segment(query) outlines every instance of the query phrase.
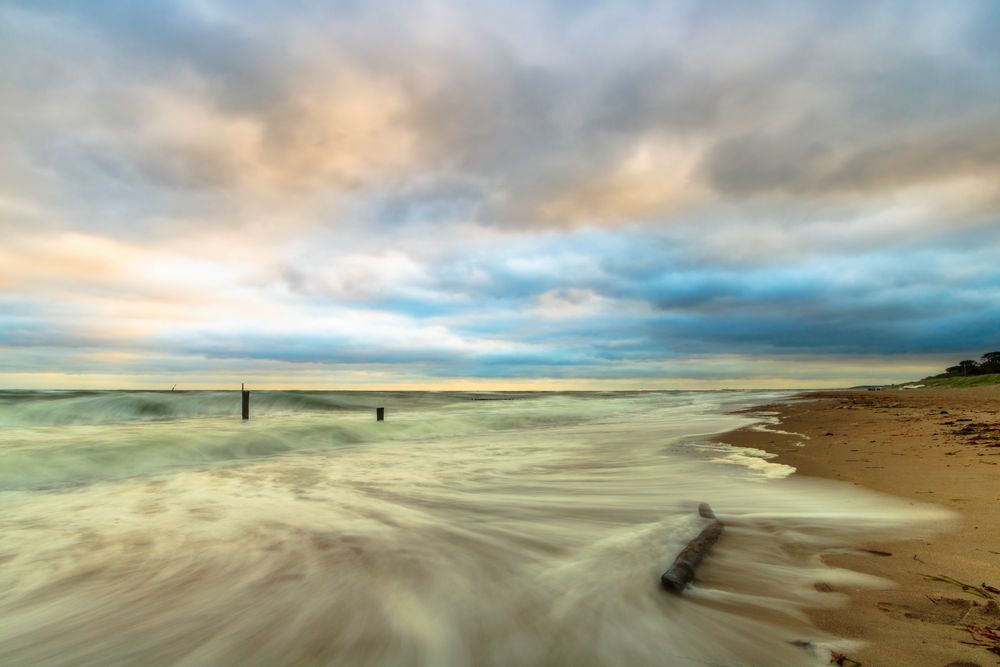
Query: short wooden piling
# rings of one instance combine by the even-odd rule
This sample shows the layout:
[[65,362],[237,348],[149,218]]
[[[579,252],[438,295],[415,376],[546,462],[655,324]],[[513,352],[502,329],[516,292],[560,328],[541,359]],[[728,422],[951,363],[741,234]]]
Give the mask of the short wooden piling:
[[384,417],[385,409],[384,407],[377,407],[376,410],[376,417],[377,421],[384,421]]
[[669,591],[679,594],[683,591],[694,577],[695,571],[708,552],[721,536],[723,529],[723,525],[717,518],[708,503],[700,503],[699,508],[699,515],[710,520],[709,524],[680,552],[669,569],[661,577],[661,585]]
[[250,392],[247,390],[245,390],[245,385],[241,383],[242,405],[242,420],[249,420],[250,417],[249,412],[249,404]]

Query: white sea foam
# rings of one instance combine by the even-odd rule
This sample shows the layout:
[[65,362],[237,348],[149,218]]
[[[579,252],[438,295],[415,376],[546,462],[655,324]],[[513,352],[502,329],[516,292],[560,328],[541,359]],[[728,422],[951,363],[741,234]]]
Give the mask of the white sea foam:
[[[788,642],[798,639],[844,646],[809,626],[802,609],[841,602],[838,596],[816,592],[816,580],[878,584],[819,561],[823,550],[850,548],[872,537],[919,535],[947,517],[945,512],[832,483],[790,477],[761,452],[701,442],[700,436],[750,424],[749,418],[724,412],[781,397],[777,393],[665,393],[494,395],[510,401],[472,401],[467,394],[366,394],[254,395],[255,418],[243,425],[236,417],[239,395],[138,396],[139,404],[166,403],[154,421],[121,408],[137,397],[122,393],[0,397],[5,426],[0,436],[0,553],[0,664],[17,666],[142,665],[822,665],[822,658]],[[694,508],[708,500],[727,528],[685,597],[670,596],[658,587],[658,576],[701,525]],[[376,423],[370,407],[389,406],[387,422]],[[63,401],[74,419],[49,414]]]

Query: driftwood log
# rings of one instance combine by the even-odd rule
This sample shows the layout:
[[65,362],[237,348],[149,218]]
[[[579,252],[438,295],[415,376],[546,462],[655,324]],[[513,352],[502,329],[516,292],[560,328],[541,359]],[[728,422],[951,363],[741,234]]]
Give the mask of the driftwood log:
[[675,593],[681,593],[694,577],[696,569],[719,538],[723,530],[723,525],[717,518],[708,503],[700,503],[699,508],[699,515],[710,520],[709,524],[680,552],[669,569],[661,575],[661,583],[664,588]]

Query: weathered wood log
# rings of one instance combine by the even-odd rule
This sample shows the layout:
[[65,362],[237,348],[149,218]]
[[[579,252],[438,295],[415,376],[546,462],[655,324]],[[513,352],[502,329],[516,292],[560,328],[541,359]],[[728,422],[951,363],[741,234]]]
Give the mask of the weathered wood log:
[[249,404],[250,392],[247,390],[245,390],[245,385],[241,384],[242,404],[242,420],[249,420]]
[[661,585],[669,591],[679,594],[683,591],[694,577],[696,569],[719,538],[723,530],[723,525],[716,517],[710,506],[706,503],[700,503],[699,508],[699,515],[710,520],[709,524],[680,552],[669,569],[661,575]]
[[377,421],[384,421],[384,416],[385,408],[383,407],[377,407],[376,410],[376,415]]

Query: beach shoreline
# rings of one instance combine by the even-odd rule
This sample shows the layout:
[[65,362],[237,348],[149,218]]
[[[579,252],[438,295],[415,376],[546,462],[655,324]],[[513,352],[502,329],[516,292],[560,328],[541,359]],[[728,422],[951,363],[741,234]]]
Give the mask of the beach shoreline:
[[795,467],[797,475],[836,480],[886,494],[945,507],[955,513],[955,519],[941,531],[921,539],[867,543],[862,552],[824,555],[826,563],[893,581],[894,587],[877,589],[817,583],[818,590],[847,594],[847,605],[809,611],[810,618],[820,628],[841,637],[868,642],[865,648],[850,657],[868,667],[902,665],[938,667],[1000,664],[1000,655],[969,643],[975,639],[965,627],[1000,627],[1000,610],[995,603],[947,582],[929,580],[927,576],[945,576],[980,587],[984,583],[1000,587],[1000,440],[1000,387],[871,391],[859,390],[807,392],[788,402],[755,407],[745,412],[762,416],[763,422],[718,436],[717,442],[763,450],[773,456],[770,461]]

